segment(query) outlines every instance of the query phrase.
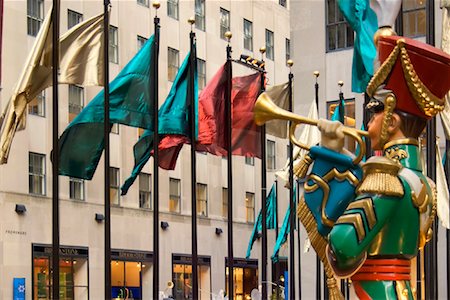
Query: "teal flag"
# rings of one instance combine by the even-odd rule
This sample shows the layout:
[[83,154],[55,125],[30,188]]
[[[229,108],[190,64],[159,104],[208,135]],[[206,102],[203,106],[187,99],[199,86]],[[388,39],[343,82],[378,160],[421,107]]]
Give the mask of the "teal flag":
[[[59,140],[60,164],[59,174],[89,180],[93,177],[104,148],[104,90],[98,93],[72,122],[66,128]],[[151,54],[154,50],[154,40],[153,35],[141,49],[124,68],[110,84],[110,120],[111,126],[115,123],[136,127],[151,129],[153,120],[152,113],[153,109],[150,97],[150,75],[154,64],[151,60]]]
[[[273,254],[270,258],[274,261],[272,262],[277,262],[279,258],[279,253],[281,246],[285,243],[286,243],[290,230],[290,214],[291,210],[290,209],[290,205],[289,205],[286,212],[285,217],[284,217],[282,226],[279,232],[278,237],[275,244]],[[296,185],[294,185],[294,203],[296,203]],[[294,213],[295,211],[295,206],[294,208]]]
[[[158,132],[161,137],[164,135],[178,135],[188,137],[190,136],[189,105],[189,95],[194,92],[195,118],[195,124],[196,136],[198,136],[198,79],[196,63],[196,49],[194,44],[194,52],[187,55],[177,74],[170,91],[165,101],[158,111]],[[131,174],[126,180],[121,189],[122,195],[126,194],[144,166],[150,158],[154,147],[153,138],[153,130],[145,130],[143,134],[139,139],[133,148],[135,164]],[[195,62],[194,65],[193,91],[189,86],[191,70],[190,65],[191,58]],[[166,163],[160,154],[160,162]]]
[[376,56],[376,48],[373,39],[374,35],[378,28],[378,21],[375,13],[370,6],[370,0],[339,0],[338,3],[340,10],[349,24],[355,32],[354,48],[352,70],[352,91],[358,93],[364,92],[374,72],[373,62]]
[[339,103],[335,108],[334,112],[331,118],[332,121],[338,121],[344,124],[345,120],[345,100],[341,99],[340,98]]
[[[359,145],[358,143],[355,151],[355,155],[358,156],[361,150]],[[363,123],[361,126],[361,130],[365,131],[365,127]],[[365,162],[366,160],[366,154],[364,154],[362,161]],[[367,138],[363,136],[362,139],[363,143],[365,143],[366,139]]]
[[[276,184],[274,183],[266,199],[266,209],[267,213],[266,216],[266,221],[267,229],[273,229],[277,226],[276,213],[276,196],[277,198]],[[258,233],[262,231],[262,211],[260,210],[252,232],[250,238],[248,247],[246,255],[246,259],[249,259],[253,245],[257,238]]]

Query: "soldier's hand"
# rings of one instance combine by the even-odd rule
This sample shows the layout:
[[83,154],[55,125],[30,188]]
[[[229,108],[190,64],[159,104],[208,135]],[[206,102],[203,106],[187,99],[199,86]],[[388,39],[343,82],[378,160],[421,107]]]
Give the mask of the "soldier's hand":
[[317,127],[321,132],[321,144],[322,146],[337,152],[341,152],[344,146],[345,138],[343,131],[343,126],[340,122],[323,119],[319,119]]

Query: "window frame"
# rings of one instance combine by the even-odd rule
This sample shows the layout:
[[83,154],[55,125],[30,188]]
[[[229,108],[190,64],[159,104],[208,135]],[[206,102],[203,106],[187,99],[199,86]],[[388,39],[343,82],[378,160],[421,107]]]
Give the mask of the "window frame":
[[279,0],[278,3],[279,1],[279,5],[285,8],[287,8],[287,0]]
[[137,52],[139,52],[148,40],[148,39],[140,35],[137,35]]
[[[85,196],[85,181],[86,180],[77,178],[71,177],[69,177],[69,198],[72,200],[81,201],[85,201],[86,197]],[[79,184],[80,188],[81,186],[81,190],[80,194],[81,196],[82,197],[78,198],[74,195],[77,193],[72,193],[72,190],[76,189],[71,187],[75,187],[75,184]]]
[[118,27],[111,25],[109,25],[109,62],[111,63],[118,64],[119,62],[119,40],[118,42],[119,36],[118,31]]
[[[115,206],[120,206],[120,192],[119,194],[120,186],[120,168],[110,166],[110,170],[109,174],[110,176],[110,186],[109,191],[110,189],[110,195],[113,195],[113,190],[114,190],[118,191],[116,193],[117,195],[114,200],[117,200],[117,203],[111,201],[110,205]],[[113,200],[113,196],[110,196],[110,199]]]
[[[68,8],[67,26],[67,28],[68,30],[80,23],[83,22],[83,18],[84,18],[83,14],[73,10],[69,9]],[[76,23],[72,24],[71,23],[71,15],[75,18],[77,18],[78,19]]]
[[230,11],[222,7],[220,7],[219,21],[220,27],[220,33],[219,31],[220,37],[221,39],[226,40],[225,34],[227,31],[231,31]]
[[[170,177],[169,180],[169,212],[179,214],[181,214],[181,180],[179,179]],[[172,210],[171,205],[172,198],[176,198],[176,200],[178,203],[177,208],[178,206],[178,211]],[[171,183],[172,182],[177,183],[178,195],[172,194]]]
[[38,35],[40,29],[43,22],[45,16],[44,13],[44,0],[27,0],[27,35],[35,37]]
[[137,0],[137,4],[145,7],[149,7],[149,0]]
[[[168,66],[168,81],[173,82],[176,77],[177,74],[180,66],[180,51],[174,48],[170,47],[168,47],[168,60],[167,58]],[[171,60],[171,58],[174,58],[176,62],[174,64]]]
[[[45,118],[46,116],[46,111],[45,113],[46,107],[45,102],[46,98],[46,94],[44,89],[43,91],[36,96],[32,101],[28,103],[28,111],[29,115],[37,116]],[[32,108],[37,107],[37,112],[34,112]],[[38,103],[35,105],[33,105],[34,102]],[[40,112],[41,110],[41,114]]]
[[[249,20],[244,18],[243,21],[243,48],[249,51],[253,51],[253,22]],[[248,25],[250,29],[250,30],[249,34],[246,30],[246,25]],[[246,46],[246,42],[248,44],[249,42],[249,47]]]
[[[267,170],[276,170],[276,145],[275,141],[268,139],[266,141],[266,162]],[[273,148],[273,154],[272,156],[269,150],[270,149],[273,144],[272,150]],[[273,163],[271,164],[268,162],[272,161]]]
[[[42,196],[46,196],[46,155],[44,154],[33,152],[29,152],[29,159],[28,163],[29,167],[29,194],[33,195]],[[34,187],[34,181],[31,180],[36,177],[40,178],[39,182],[40,182],[42,192],[40,193],[36,191],[38,187]],[[41,161],[42,165],[37,167],[31,165],[32,163],[32,157],[37,158]],[[42,171],[42,173],[40,173],[34,172],[34,169],[39,169],[39,167]],[[33,159],[33,163],[37,160]],[[33,170],[31,169],[33,166]]]
[[[139,177],[139,208],[143,209],[152,210],[152,175],[149,173],[140,172]],[[144,204],[141,198],[141,196],[145,196],[146,199],[147,197],[148,206],[144,206]],[[146,182],[147,187],[144,187],[145,188],[149,187],[148,188],[147,190],[143,189],[143,182],[143,178],[146,178]]]
[[228,188],[224,187],[222,187],[222,217],[224,220],[228,220]]
[[[246,192],[245,200],[246,216],[246,223],[250,223],[251,224],[255,222],[255,193],[250,192]],[[251,205],[249,205],[249,195],[252,200],[252,201]],[[249,219],[249,212],[250,212],[252,216],[252,220]]]
[[[325,27],[326,49],[326,53],[331,52],[349,49],[353,48],[355,39],[353,30],[345,19],[338,6],[337,1],[339,0],[327,0],[325,4]],[[340,46],[339,37],[339,30],[338,30],[340,26],[345,26],[345,39],[342,47]],[[330,2],[334,3],[334,22],[330,22],[329,18],[330,10]],[[330,33],[332,28],[334,28],[334,48],[330,48]],[[348,38],[351,32],[351,42]]]
[[[404,1],[402,5],[402,9],[401,13],[403,22],[401,26],[403,27],[403,36],[411,38],[415,38],[422,37],[426,36],[427,28],[428,25],[426,19],[426,4],[425,0],[423,6],[418,5],[417,1],[411,0],[413,1]],[[407,22],[409,19],[409,15],[414,15],[414,26],[415,26],[413,35],[412,32],[409,28]],[[424,22],[425,25],[424,32],[420,32],[419,28],[420,20],[420,15],[417,13],[421,13],[425,17]],[[410,2],[413,7],[408,7],[406,4]]]
[[255,158],[251,156],[245,156],[245,159],[244,160],[246,165],[253,166],[255,165]]
[[[68,86],[68,106],[69,122],[72,122],[75,117],[84,109],[85,101],[84,93],[84,89],[82,86],[70,84]],[[75,94],[77,97],[79,96],[77,103],[76,104],[73,100],[75,99]],[[72,117],[73,114],[73,119]]]
[[274,32],[266,28],[265,30],[265,34],[266,58],[270,60],[274,60],[275,53],[274,52]]
[[179,20],[179,0],[167,0],[167,16],[176,20]]
[[195,0],[195,25],[196,29],[203,31],[206,31],[206,24],[205,19],[206,13],[205,0]]
[[[207,184],[199,183],[198,182],[196,186],[197,210],[197,216],[207,218],[208,216],[208,188]],[[201,195],[201,188],[204,188],[204,193],[205,197],[204,199],[200,197]],[[205,210],[203,211],[201,211],[202,207],[203,209],[202,202],[204,205]],[[204,214],[201,213],[204,212]]]
[[291,45],[290,40],[289,38],[285,38],[285,47],[286,63],[287,65],[287,61],[291,59]]
[[[198,89],[201,90],[206,86],[206,60],[200,59],[202,58],[197,58],[197,65],[198,83]],[[206,153],[207,152],[203,153],[206,154]]]

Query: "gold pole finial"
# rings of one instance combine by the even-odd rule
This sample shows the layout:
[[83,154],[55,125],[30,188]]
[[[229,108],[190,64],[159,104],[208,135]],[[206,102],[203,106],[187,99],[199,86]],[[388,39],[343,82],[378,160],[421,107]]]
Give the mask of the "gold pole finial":
[[318,71],[314,71],[313,74],[316,78],[316,79],[320,76],[320,72]]
[[338,80],[338,84],[340,91],[341,94],[342,92],[342,88],[344,84],[344,83],[341,79],[339,82]]
[[191,28],[191,32],[193,30],[193,26],[195,23],[195,17],[191,17],[186,21],[190,24]]
[[229,44],[232,37],[232,32],[230,31],[226,31],[224,35],[228,42]]
[[153,1],[152,5],[157,11],[159,9],[161,4],[160,3],[158,0],[154,0],[156,1]]
[[262,46],[259,50],[260,53],[263,54],[266,52],[266,47],[264,46]]
[[288,59],[290,60],[286,60],[288,61],[286,62],[288,67],[291,68],[292,67],[294,63],[292,59]]

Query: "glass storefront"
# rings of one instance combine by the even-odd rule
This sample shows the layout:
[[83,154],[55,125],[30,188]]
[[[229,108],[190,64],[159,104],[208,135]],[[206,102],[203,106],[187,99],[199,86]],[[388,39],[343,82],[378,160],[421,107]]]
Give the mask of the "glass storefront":
[[[60,278],[60,295],[59,299],[63,300],[84,299],[89,299],[88,272],[88,248],[82,247],[68,247],[62,246],[60,249],[60,260],[59,264]],[[34,299],[42,300],[51,298],[51,272],[50,274],[51,265],[52,247],[49,245],[43,245],[33,244],[33,283],[33,290],[32,294]]]
[[111,275],[112,297],[114,299],[124,299],[135,300],[147,298],[148,299],[150,293],[149,288],[146,289],[147,296],[143,295],[143,288],[148,287],[151,276],[149,269],[152,261],[152,252],[145,252],[126,250],[111,250]]
[[288,268],[288,262],[287,258],[282,258],[280,257],[278,262],[276,263],[272,263],[272,293],[276,295],[275,299],[284,299],[285,291],[285,278],[287,278]]
[[[172,277],[174,286],[172,292],[174,299],[193,299],[192,292],[192,259],[190,255],[178,255],[174,254],[172,257]],[[210,299],[211,287],[210,269],[211,261],[210,257],[204,256],[198,256],[198,273],[199,279],[198,283],[199,287],[199,295],[200,299]]]
[[[253,289],[258,289],[258,261],[253,259],[245,260],[247,259],[234,258],[234,266],[233,270],[234,284],[234,299],[239,300],[244,300],[251,299],[251,293]],[[228,281],[229,271],[227,266],[228,264],[228,260],[226,257],[225,261],[226,283],[225,281],[226,291],[227,296],[228,294]]]

